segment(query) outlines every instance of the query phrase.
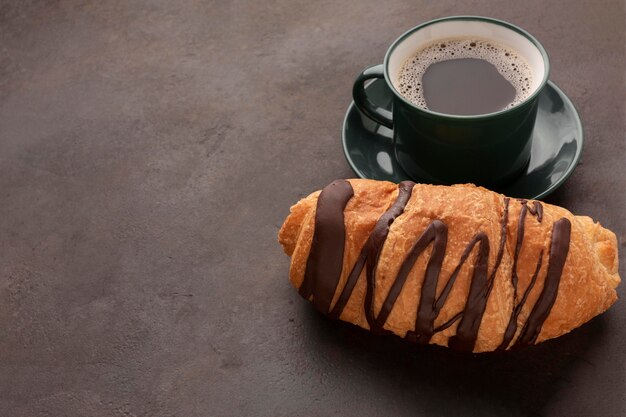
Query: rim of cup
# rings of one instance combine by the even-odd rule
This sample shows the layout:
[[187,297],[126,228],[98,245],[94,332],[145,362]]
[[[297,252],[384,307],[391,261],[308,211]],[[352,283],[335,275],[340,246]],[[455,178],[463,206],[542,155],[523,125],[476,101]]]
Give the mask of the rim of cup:
[[[485,119],[492,118],[516,111],[530,101],[537,97],[545,86],[548,80],[550,69],[549,57],[546,51],[540,42],[528,32],[521,28],[508,22],[498,19],[480,16],[464,15],[452,16],[431,20],[414,27],[408,30],[401,35],[394,41],[386,52],[383,65],[385,79],[395,96],[411,107],[427,114],[434,116],[455,119],[469,120],[476,119]],[[390,58],[398,46],[407,38],[414,33],[431,25],[453,20],[462,21],[470,21],[485,22],[501,26],[513,31],[527,39],[540,53],[543,61],[544,71],[542,79],[533,92],[521,102],[509,108],[490,113],[471,115],[457,115],[438,112],[418,106],[406,99],[396,88],[390,76],[389,71]],[[436,41],[434,39],[429,42]]]

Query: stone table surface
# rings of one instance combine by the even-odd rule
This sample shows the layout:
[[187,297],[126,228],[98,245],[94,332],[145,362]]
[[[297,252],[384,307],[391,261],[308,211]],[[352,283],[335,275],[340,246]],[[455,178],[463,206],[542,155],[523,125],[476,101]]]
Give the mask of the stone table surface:
[[595,218],[617,233],[625,263],[625,13],[623,1],[365,1],[6,1],[0,1],[0,416],[543,416],[626,416],[626,303],[618,302],[610,311],[568,335],[533,348],[503,355],[468,355],[432,347],[415,347],[395,338],[373,336],[354,327],[323,318],[298,296],[287,280],[289,262],[275,238],[291,203],[335,179],[353,176],[343,156],[340,141],[341,124],[351,97],[351,83],[362,67],[381,62],[388,45],[406,29],[433,18],[459,14],[487,15],[517,23],[538,37],[551,55],[552,79],[569,95],[581,114],[586,140],[581,164],[567,182],[546,201]]

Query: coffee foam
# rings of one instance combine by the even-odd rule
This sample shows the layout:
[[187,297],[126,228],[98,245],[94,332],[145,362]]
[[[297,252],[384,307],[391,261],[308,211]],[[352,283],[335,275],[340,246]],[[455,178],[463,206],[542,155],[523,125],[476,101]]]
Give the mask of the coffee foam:
[[532,78],[532,70],[524,58],[511,49],[490,41],[468,38],[456,39],[439,40],[419,50],[404,62],[401,68],[397,84],[398,90],[404,97],[417,106],[428,109],[423,93],[422,84],[422,77],[430,65],[438,62],[462,58],[473,58],[485,60],[495,66],[498,71],[517,90],[514,100],[504,108],[512,107],[522,102],[531,94]]

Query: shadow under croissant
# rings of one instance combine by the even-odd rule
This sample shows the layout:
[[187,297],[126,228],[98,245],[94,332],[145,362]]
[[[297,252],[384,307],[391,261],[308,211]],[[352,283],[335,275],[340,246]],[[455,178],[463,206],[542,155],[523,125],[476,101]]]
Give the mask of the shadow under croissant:
[[504,416],[542,416],[542,411],[558,391],[570,383],[569,376],[574,368],[581,365],[590,366],[584,355],[593,344],[599,343],[603,335],[603,318],[599,317],[563,336],[529,347],[507,352],[474,354],[455,351],[450,349],[431,345],[419,346],[393,336],[377,336],[348,323],[331,320],[321,315],[311,308],[303,308],[304,331],[311,332],[309,359],[334,363],[332,369],[349,370],[347,378],[366,386],[369,394],[375,393],[377,397],[396,399],[404,408],[408,401],[414,415],[430,415],[435,409],[438,416]]

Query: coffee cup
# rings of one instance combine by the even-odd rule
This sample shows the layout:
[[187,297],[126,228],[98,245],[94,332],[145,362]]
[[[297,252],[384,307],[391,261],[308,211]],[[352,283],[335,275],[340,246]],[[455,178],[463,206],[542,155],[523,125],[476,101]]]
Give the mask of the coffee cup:
[[[545,49],[532,35],[517,26],[497,19],[475,16],[455,16],[429,21],[409,30],[392,43],[385,56],[384,63],[367,68],[356,79],[353,88],[353,97],[356,105],[365,116],[393,130],[394,151],[398,162],[407,174],[416,181],[440,184],[464,183],[468,182],[488,186],[502,185],[517,177],[526,167],[530,158],[531,138],[537,112],[539,94],[547,83],[549,72],[549,61]],[[492,88],[490,77],[501,77],[509,81],[515,92],[513,99],[502,108],[485,112],[493,103],[484,103]],[[366,81],[382,77],[393,96],[392,112],[378,105],[367,97]],[[450,110],[445,110],[446,101],[441,92],[453,85],[445,77],[455,76],[455,72],[469,78],[464,81],[470,95],[464,98],[453,90],[445,92]],[[429,61],[441,63],[455,61],[450,68],[430,66],[421,73],[408,73],[410,65],[418,66],[427,52]],[[481,58],[493,65],[497,71],[494,75],[483,70]],[[429,108],[429,95],[433,103],[443,98],[442,108]],[[413,80],[409,88],[420,89],[420,94],[407,93],[407,80]],[[477,65],[472,76],[464,64]],[[475,96],[476,114],[472,114],[472,104]],[[496,98],[501,91],[497,87],[493,92]],[[460,104],[464,99],[467,110]],[[463,55],[465,61],[460,61],[459,55]],[[508,70],[504,65],[512,65]],[[479,88],[472,93],[471,88]],[[485,87],[485,95],[480,89]]]

